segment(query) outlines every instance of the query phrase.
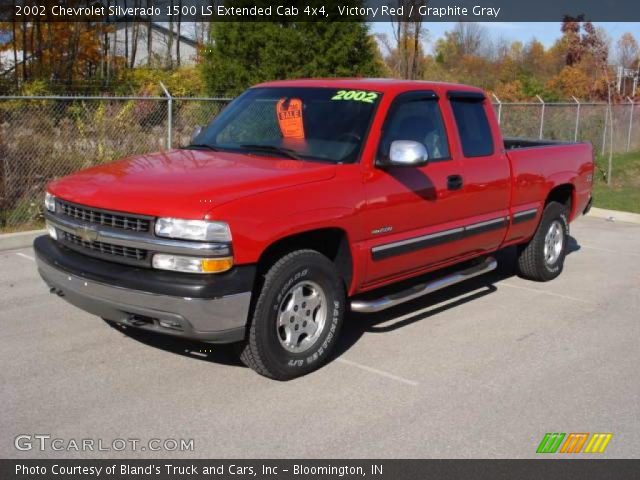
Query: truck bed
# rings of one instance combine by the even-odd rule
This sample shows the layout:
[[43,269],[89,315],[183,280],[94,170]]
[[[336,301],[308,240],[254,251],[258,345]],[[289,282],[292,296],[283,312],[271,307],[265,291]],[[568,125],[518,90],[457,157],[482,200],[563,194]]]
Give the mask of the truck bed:
[[585,208],[590,197],[592,182],[593,162],[592,157],[593,151],[590,143],[560,142],[545,140],[534,140],[505,138],[504,142],[507,154],[511,162],[514,185],[512,201],[514,206],[532,206],[544,199],[548,193],[550,184],[572,184],[575,189],[571,215],[571,219]]
[[574,142],[554,140],[544,139],[535,139],[519,137],[504,137],[504,146],[506,150],[510,150],[526,148],[532,148],[565,145],[574,145],[582,142]]

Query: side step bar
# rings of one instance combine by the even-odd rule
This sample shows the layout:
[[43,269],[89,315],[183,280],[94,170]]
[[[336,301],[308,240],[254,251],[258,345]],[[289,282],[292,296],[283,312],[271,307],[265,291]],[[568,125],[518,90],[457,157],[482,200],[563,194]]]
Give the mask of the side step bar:
[[379,298],[370,300],[355,300],[351,301],[351,310],[355,312],[364,313],[378,312],[398,305],[444,288],[464,281],[489,272],[496,269],[497,265],[497,261],[492,257],[487,257],[485,260],[478,264],[468,268],[429,282],[416,285],[408,289]]

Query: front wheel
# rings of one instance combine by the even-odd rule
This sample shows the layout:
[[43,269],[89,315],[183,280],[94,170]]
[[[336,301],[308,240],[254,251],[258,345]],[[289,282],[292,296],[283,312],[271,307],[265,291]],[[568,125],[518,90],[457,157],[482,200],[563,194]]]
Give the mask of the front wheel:
[[278,380],[288,380],[311,372],[324,364],[336,342],[343,318],[345,306],[345,289],[333,263],[327,257],[313,250],[297,250],[281,258],[268,271],[253,312],[247,340],[241,352],[241,361],[260,374]]
[[530,242],[520,248],[518,258],[518,271],[521,276],[528,279],[539,281],[548,281],[557,277],[563,270],[569,236],[568,211],[567,207],[557,202],[550,202],[545,208],[539,226]]

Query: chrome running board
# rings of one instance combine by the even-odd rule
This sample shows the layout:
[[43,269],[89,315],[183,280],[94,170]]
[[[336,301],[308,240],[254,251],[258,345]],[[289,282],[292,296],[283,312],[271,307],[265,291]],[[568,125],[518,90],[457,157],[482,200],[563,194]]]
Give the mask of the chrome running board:
[[351,300],[351,310],[355,312],[364,313],[378,312],[398,305],[447,287],[464,281],[491,271],[496,269],[497,265],[497,261],[492,257],[486,257],[481,263],[438,279],[429,282],[416,285],[408,289],[382,297],[370,300]]

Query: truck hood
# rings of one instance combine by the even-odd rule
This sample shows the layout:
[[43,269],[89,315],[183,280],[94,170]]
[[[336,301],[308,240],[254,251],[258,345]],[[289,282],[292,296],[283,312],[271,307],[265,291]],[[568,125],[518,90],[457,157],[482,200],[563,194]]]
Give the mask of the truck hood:
[[49,192],[67,201],[103,209],[157,216],[165,216],[196,219],[202,218],[213,208],[240,198],[286,187],[331,179],[335,174],[336,166],[331,164],[284,159],[277,157],[259,155],[195,150],[172,150],[166,152],[135,156],[111,163],[87,169],[53,182],[48,187]]

